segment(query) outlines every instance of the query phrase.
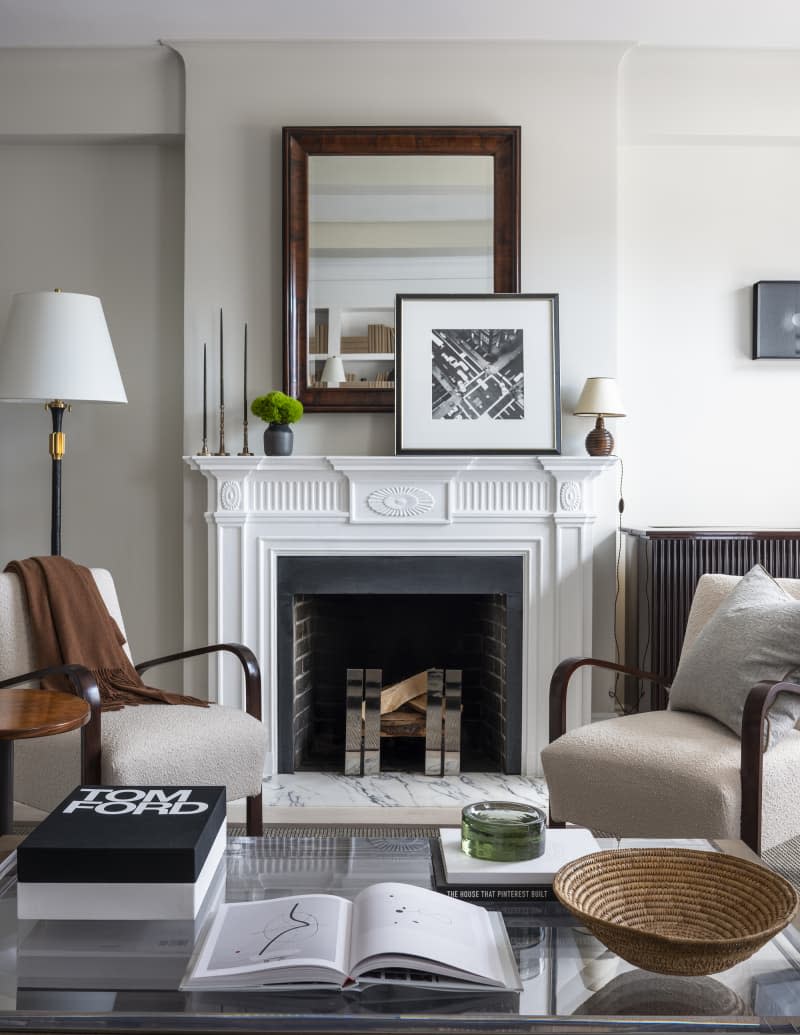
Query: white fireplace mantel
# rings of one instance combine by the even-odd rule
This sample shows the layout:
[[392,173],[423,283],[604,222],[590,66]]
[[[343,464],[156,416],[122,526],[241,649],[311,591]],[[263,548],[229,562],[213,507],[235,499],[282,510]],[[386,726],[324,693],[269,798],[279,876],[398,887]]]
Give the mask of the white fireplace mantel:
[[[614,457],[451,457],[191,456],[184,461],[207,479],[209,637],[213,642],[236,641],[250,645],[258,655],[264,682],[263,715],[271,733],[266,775],[276,773],[277,669],[276,575],[279,556],[348,555],[518,555],[524,567],[522,761],[524,775],[540,774],[539,753],[548,740],[548,685],[554,667],[563,657],[591,653],[593,524],[595,519],[594,479],[617,462]],[[211,673],[210,696],[221,703],[242,706],[243,691],[232,659],[218,654]],[[569,725],[590,720],[590,679],[585,669],[568,707]]]

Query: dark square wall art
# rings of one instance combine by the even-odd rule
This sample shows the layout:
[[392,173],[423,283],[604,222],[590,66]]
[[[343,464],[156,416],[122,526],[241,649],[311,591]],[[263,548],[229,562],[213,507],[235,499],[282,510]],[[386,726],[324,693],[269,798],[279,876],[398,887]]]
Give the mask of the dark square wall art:
[[800,358],[800,281],[760,281],[753,285],[753,359],[773,358],[777,359]]

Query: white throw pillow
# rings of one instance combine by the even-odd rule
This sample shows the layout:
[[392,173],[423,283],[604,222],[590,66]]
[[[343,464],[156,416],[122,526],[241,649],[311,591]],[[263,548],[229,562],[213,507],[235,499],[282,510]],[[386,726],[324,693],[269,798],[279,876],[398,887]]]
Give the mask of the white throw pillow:
[[[792,679],[800,667],[800,602],[787,594],[761,565],[756,565],[741,580],[713,614],[690,647],[683,652],[670,692],[669,708],[700,713],[716,719],[741,736],[744,705],[749,691],[759,682]],[[800,718],[800,695],[779,694],[768,715],[766,744],[771,747],[795,726]]]

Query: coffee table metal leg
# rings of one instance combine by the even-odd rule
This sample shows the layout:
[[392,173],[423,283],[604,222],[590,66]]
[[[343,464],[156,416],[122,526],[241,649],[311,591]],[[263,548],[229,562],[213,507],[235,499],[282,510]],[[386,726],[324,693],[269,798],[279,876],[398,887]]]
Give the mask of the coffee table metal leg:
[[14,759],[13,740],[0,739],[0,834],[11,834],[13,822],[13,778],[14,772],[13,763]]

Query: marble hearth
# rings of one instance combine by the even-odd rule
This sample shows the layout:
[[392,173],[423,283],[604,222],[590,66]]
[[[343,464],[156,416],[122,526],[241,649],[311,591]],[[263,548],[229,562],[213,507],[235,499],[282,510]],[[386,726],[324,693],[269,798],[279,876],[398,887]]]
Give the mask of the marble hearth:
[[[547,688],[555,663],[566,655],[591,653],[594,479],[616,462],[613,458],[569,457],[191,457],[185,460],[207,480],[208,570],[208,633],[210,641],[239,641],[251,645],[259,657],[264,681],[263,715],[271,738],[265,775],[270,789],[281,796],[277,746],[280,690],[278,683],[279,610],[277,596],[279,559],[287,557],[517,557],[522,565],[521,750],[517,777],[539,777],[539,752],[548,740]],[[241,708],[243,691],[234,660],[218,654],[209,673],[211,700]],[[372,798],[370,804],[382,805],[380,789],[403,787],[403,774],[387,774],[374,798],[364,783],[339,792],[342,806]],[[590,682],[586,675],[570,702],[568,722],[576,725],[590,719]],[[313,774],[294,774],[290,780],[311,779]]]
[[[491,773],[473,773],[437,778],[406,772],[393,772],[355,778],[333,773],[305,772],[287,775],[278,774],[264,780],[264,820],[270,823],[346,824],[449,825],[458,825],[463,805],[480,800],[514,800],[547,809],[548,800],[544,779]],[[228,808],[231,822],[244,822],[244,809],[236,803]]]

